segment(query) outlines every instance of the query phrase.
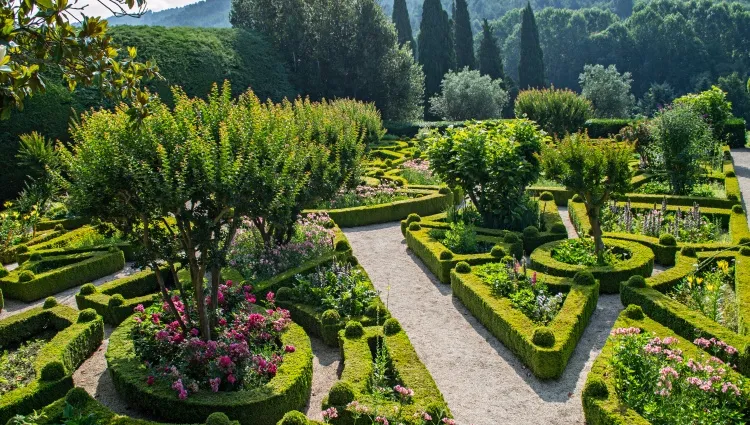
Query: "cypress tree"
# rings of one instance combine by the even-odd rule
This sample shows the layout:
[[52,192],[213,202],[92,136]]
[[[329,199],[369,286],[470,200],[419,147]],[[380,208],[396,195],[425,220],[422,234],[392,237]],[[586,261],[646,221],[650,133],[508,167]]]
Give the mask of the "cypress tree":
[[427,100],[440,91],[440,85],[444,75],[450,70],[455,68],[455,57],[452,33],[452,24],[447,12],[443,10],[440,0],[425,0],[418,39],[418,54],[419,62],[423,67],[425,75],[425,95]]
[[478,53],[479,67],[481,75],[487,75],[493,79],[505,79],[504,73],[503,64],[497,41],[486,18],[483,23],[483,34]]
[[454,4],[454,13],[453,18],[454,26],[455,48],[456,63],[457,69],[461,70],[465,67],[472,69],[476,68],[473,44],[473,36],[468,8],[467,0],[457,0]]
[[413,53],[416,53],[415,48],[416,48],[411,26],[409,14],[407,7],[406,0],[394,0],[392,19],[396,28],[398,36],[398,42],[399,46],[402,46],[408,42],[409,42]]
[[543,53],[540,44],[538,31],[533,11],[528,2],[522,16],[521,37],[521,43],[519,69],[519,88],[523,90],[529,88],[540,88],[545,86],[545,79]]

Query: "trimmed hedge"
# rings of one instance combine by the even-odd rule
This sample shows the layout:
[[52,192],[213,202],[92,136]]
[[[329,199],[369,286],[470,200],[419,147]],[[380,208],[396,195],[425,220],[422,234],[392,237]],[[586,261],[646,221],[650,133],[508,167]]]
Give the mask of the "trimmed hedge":
[[36,378],[27,385],[4,394],[0,398],[0,423],[4,423],[17,414],[28,414],[47,405],[64,396],[73,386],[72,374],[100,345],[104,337],[103,321],[97,315],[91,316],[86,311],[80,312],[66,306],[58,305],[46,309],[38,307],[0,321],[0,346],[7,347],[24,342],[44,331],[52,329],[56,332],[55,336],[40,349],[34,364]]
[[309,338],[300,326],[293,324],[282,336],[281,341],[282,345],[292,345],[297,349],[292,353],[286,353],[275,377],[262,387],[249,391],[225,392],[214,393],[205,391],[192,394],[188,399],[180,400],[170,387],[169,383],[158,381],[152,386],[145,385],[149,372],[135,353],[130,333],[134,324],[126,320],[112,333],[106,355],[107,364],[116,390],[124,400],[143,411],[168,421],[185,423],[205,420],[211,413],[219,411],[244,425],[275,425],[289,410],[299,410],[304,408],[309,398],[312,384],[312,350]]
[[464,121],[412,121],[410,122],[385,122],[383,127],[387,130],[387,134],[408,138],[413,138],[423,129],[435,129],[441,132],[445,131],[450,126],[464,126]]
[[[124,254],[119,250],[115,252],[96,252],[63,256],[48,257],[36,262],[28,262],[0,280],[0,287],[8,298],[12,298],[26,302],[30,302],[54,295],[65,290],[117,272],[125,266]],[[30,281],[22,281],[21,276],[26,271],[42,270],[42,273],[36,273]]]
[[536,249],[530,256],[531,268],[553,276],[574,277],[577,272],[584,270],[590,271],[599,282],[601,293],[618,293],[620,283],[635,274],[646,277],[652,274],[654,262],[654,253],[647,247],[636,242],[607,238],[603,239],[607,246],[613,246],[629,250],[633,254],[631,258],[612,266],[602,266],[588,267],[563,263],[552,258],[552,251],[561,242],[557,241],[543,245]]
[[621,129],[637,121],[636,120],[626,119],[590,119],[585,122],[584,127],[588,134],[591,138],[607,138],[619,134]]
[[128,243],[121,243],[114,245],[101,245],[79,248],[57,248],[38,250],[33,249],[27,252],[17,254],[17,261],[20,265],[31,259],[32,255],[38,255],[44,258],[45,257],[87,253],[97,251],[108,251],[113,247],[123,251],[126,261],[136,261],[134,248]]
[[[373,410],[372,399],[368,392],[373,366],[372,349],[380,337],[386,349],[394,371],[403,386],[414,390],[414,396],[411,403],[404,405],[401,416],[403,423],[407,425],[422,425],[421,419],[414,418],[414,413],[426,411],[435,419],[439,419],[442,411],[444,416],[450,417],[449,409],[441,393],[426,367],[422,364],[407,335],[403,330],[389,335],[383,333],[383,327],[365,327],[362,336],[348,337],[344,331],[340,332],[341,349],[344,365],[340,381],[337,382],[323,401],[323,409],[333,406],[337,408],[340,416],[330,422],[337,425],[353,425],[354,421],[351,411],[346,408],[350,397]],[[399,403],[390,401],[379,401],[378,406],[390,415]],[[334,401],[342,404],[333,404]]]
[[37,231],[50,230],[56,228],[59,224],[67,231],[74,230],[84,226],[90,224],[92,218],[86,217],[75,217],[73,218],[69,218],[54,220],[43,220],[37,224]]
[[46,242],[47,241],[58,237],[64,234],[64,231],[55,230],[53,231],[48,230],[39,232],[38,232],[36,236],[24,243],[12,246],[4,251],[0,252],[0,262],[3,264],[7,264],[17,262],[19,256],[28,253],[29,247]]
[[577,285],[566,279],[539,274],[537,278],[542,280],[553,290],[567,292],[567,296],[559,313],[546,328],[540,328],[519,310],[512,307],[511,301],[507,298],[493,296],[490,286],[475,274],[460,274],[453,270],[451,274],[451,285],[453,293],[482,324],[507,347],[516,354],[535,376],[542,379],[553,379],[561,376],[596,307],[599,295],[599,286],[595,281],[593,285]]
[[744,119],[740,118],[730,118],[723,123],[723,127],[726,143],[732,148],[744,148],[746,144],[746,123]]
[[[617,396],[614,378],[614,370],[611,364],[614,350],[614,339],[609,337],[601,352],[595,361],[585,383],[582,399],[586,423],[590,425],[612,425],[617,424],[646,425],[650,423],[632,409],[628,408]],[[614,328],[624,328],[635,327],[663,338],[670,336],[675,336],[673,332],[650,318],[634,319],[629,316],[628,311],[623,311],[615,322]],[[691,343],[692,339],[686,341],[678,338],[677,348],[682,349],[684,358],[697,358],[700,353],[700,349]],[[747,396],[746,388],[742,390]]]

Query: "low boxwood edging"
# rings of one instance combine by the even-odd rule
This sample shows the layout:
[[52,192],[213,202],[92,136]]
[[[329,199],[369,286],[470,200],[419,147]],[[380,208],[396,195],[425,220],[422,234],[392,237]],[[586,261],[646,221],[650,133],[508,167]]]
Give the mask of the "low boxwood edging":
[[309,399],[312,383],[312,350],[309,338],[300,325],[292,324],[282,336],[282,345],[293,345],[297,349],[292,353],[286,353],[275,377],[262,387],[250,391],[222,392],[215,393],[207,391],[195,393],[185,400],[180,400],[167,382],[157,381],[152,387],[145,384],[150,373],[135,353],[132,340],[130,336],[134,323],[126,320],[110,336],[109,345],[106,355],[107,364],[117,393],[127,402],[143,411],[170,422],[187,423],[203,422],[213,412],[223,412],[231,419],[245,425],[274,425],[289,411],[303,409]]
[[[645,425],[651,424],[646,419],[623,403],[617,396],[614,377],[614,370],[611,363],[614,353],[614,343],[611,336],[607,341],[588,374],[583,393],[582,400],[586,423],[590,425],[612,425],[616,424]],[[653,334],[663,339],[670,336],[677,336],[673,331],[646,316],[641,319],[629,318],[627,310],[619,315],[612,329],[634,327]],[[681,349],[683,358],[696,358],[700,353],[700,349],[691,343],[693,339],[685,340],[678,338],[677,348]],[[746,395],[748,388],[742,388]]]
[[113,247],[123,251],[126,261],[136,261],[134,248],[128,243],[120,243],[112,245],[100,245],[78,248],[57,248],[38,250],[32,248],[31,250],[17,255],[17,262],[20,264],[24,263],[29,260],[32,255],[37,254],[43,258],[47,257],[65,255],[79,254],[97,251],[108,251]]
[[43,220],[37,224],[37,231],[44,230],[54,229],[57,225],[61,225],[65,230],[73,230],[84,226],[90,224],[92,218],[86,217],[76,217],[72,218],[68,218],[55,220]]
[[49,230],[45,231],[38,231],[35,237],[21,244],[10,246],[5,250],[0,252],[0,263],[7,264],[18,261],[18,257],[26,253],[36,245],[41,244],[52,239],[59,237],[65,233],[63,230]]
[[[37,261],[27,263],[0,279],[0,286],[6,297],[26,302],[30,302],[54,295],[65,290],[114,273],[122,269],[126,263],[122,251],[118,250],[114,252],[95,252],[65,256],[50,257]],[[32,279],[24,281],[23,273],[40,269],[47,270],[38,274],[27,275]]]
[[651,276],[654,264],[654,253],[647,247],[636,242],[606,238],[604,238],[605,245],[622,248],[630,251],[632,255],[630,259],[621,262],[613,266],[603,266],[589,267],[564,263],[552,258],[552,251],[561,241],[549,243],[538,247],[530,256],[531,268],[552,276],[573,277],[578,271],[589,270],[600,283],[600,292],[605,293],[619,293],[620,282],[627,280],[631,275]]
[[520,311],[512,307],[511,301],[507,298],[494,296],[489,285],[474,273],[460,273],[454,269],[451,273],[451,284],[453,295],[458,298],[487,329],[507,347],[516,354],[535,376],[542,379],[553,379],[561,376],[596,307],[599,295],[599,284],[587,286],[573,284],[566,279],[538,274],[538,279],[545,282],[551,289],[567,292],[567,296],[559,313],[547,327],[554,336],[554,344],[547,348],[534,343],[534,333],[539,327]]
[[64,396],[73,386],[72,374],[100,345],[104,337],[103,322],[92,310],[79,311],[63,305],[56,305],[56,301],[52,300],[46,303],[48,308],[38,307],[0,321],[0,346],[6,347],[21,343],[47,330],[54,329],[57,334],[40,349],[34,364],[36,378],[27,385],[0,396],[0,423],[4,423],[14,416],[20,414],[28,414],[47,405]]
[[[750,315],[750,258],[730,252],[720,254],[705,252],[698,254],[698,258],[684,256],[679,253],[675,267],[646,280],[646,286],[641,288],[623,282],[620,295],[623,306],[634,304],[640,306],[647,315],[679,335],[690,340],[700,337],[720,339],[737,348],[740,352],[736,363],[739,371],[750,377],[750,336],[748,336]],[[695,264],[710,257],[719,260],[736,258],[735,269],[735,290],[738,304],[740,331],[737,333],[709,319],[702,314],[665,295],[670,289],[693,271]]]
[[[338,417],[330,422],[337,425],[354,425],[352,413],[346,406],[350,401],[355,401],[370,408],[371,413],[375,401],[368,391],[373,368],[372,344],[376,344],[377,338],[382,338],[397,379],[403,386],[415,391],[411,403],[404,405],[399,423],[407,425],[422,425],[421,418],[415,418],[414,413],[428,412],[436,423],[443,417],[450,417],[450,412],[444,399],[432,377],[417,355],[404,330],[392,329],[385,333],[381,326],[362,328],[362,335],[348,335],[343,329],[340,333],[341,350],[344,366],[340,380],[324,399],[322,408],[335,407],[338,411]],[[379,400],[378,404],[390,417],[399,403]],[[349,397],[342,397],[341,391],[334,397],[330,394],[335,392],[337,386],[348,386],[352,391]],[[362,417],[359,423],[370,423]]]

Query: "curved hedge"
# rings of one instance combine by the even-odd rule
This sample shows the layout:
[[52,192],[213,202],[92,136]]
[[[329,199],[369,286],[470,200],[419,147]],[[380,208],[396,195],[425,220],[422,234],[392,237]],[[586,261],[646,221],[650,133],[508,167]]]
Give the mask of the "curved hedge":
[[287,411],[303,409],[309,399],[312,383],[312,350],[309,338],[301,327],[294,324],[283,334],[281,344],[292,345],[297,349],[292,353],[286,353],[276,376],[264,386],[250,391],[224,392],[216,393],[205,391],[192,394],[188,399],[180,400],[167,382],[158,382],[151,386],[144,385],[150,373],[135,353],[130,334],[134,324],[130,321],[125,321],[110,336],[109,345],[106,355],[107,364],[115,387],[120,397],[139,409],[171,422],[186,423],[203,422],[211,413],[219,411],[244,425],[273,425],[282,418]]
[[31,255],[27,252],[35,246],[59,237],[64,234],[64,231],[45,230],[47,231],[39,231],[35,237],[21,244],[10,246],[5,250],[0,252],[0,263],[7,264],[19,261],[18,258],[24,255]]
[[539,274],[538,278],[546,283],[552,289],[568,293],[561,309],[553,320],[547,327],[553,336],[552,344],[537,344],[534,337],[538,326],[519,310],[512,307],[511,301],[507,298],[494,296],[489,285],[473,273],[458,273],[455,269],[451,274],[451,285],[453,293],[492,334],[518,356],[534,375],[542,379],[553,379],[561,376],[596,307],[599,295],[599,284],[587,286],[573,284],[565,279]]
[[627,280],[631,275],[652,276],[654,261],[654,253],[647,247],[636,242],[604,238],[605,246],[613,246],[625,249],[631,252],[632,257],[613,266],[601,266],[589,267],[564,263],[552,258],[552,250],[561,242],[557,241],[540,246],[530,256],[531,268],[554,276],[573,277],[578,271],[589,270],[600,283],[600,289],[602,293],[618,293],[620,282]]
[[100,345],[104,337],[103,323],[100,317],[85,322],[86,315],[67,306],[57,305],[46,309],[38,307],[0,321],[0,346],[6,347],[21,343],[44,331],[53,329],[56,335],[40,349],[34,364],[36,378],[28,385],[0,395],[0,423],[4,423],[17,414],[27,414],[44,407],[65,395],[73,386],[72,374]]

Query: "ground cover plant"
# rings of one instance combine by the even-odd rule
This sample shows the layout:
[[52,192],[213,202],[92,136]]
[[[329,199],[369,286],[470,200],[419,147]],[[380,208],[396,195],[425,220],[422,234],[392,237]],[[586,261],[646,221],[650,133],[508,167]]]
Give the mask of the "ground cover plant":
[[597,254],[594,241],[588,238],[578,238],[563,241],[556,245],[552,252],[552,258],[556,260],[567,264],[585,266],[600,266],[602,265],[611,266],[631,257],[631,253],[618,247],[612,248],[605,247],[603,252]]
[[36,378],[35,364],[37,356],[42,348],[55,334],[38,335],[33,339],[26,341],[15,347],[1,347],[5,348],[0,357],[0,396],[8,392],[25,386]]

